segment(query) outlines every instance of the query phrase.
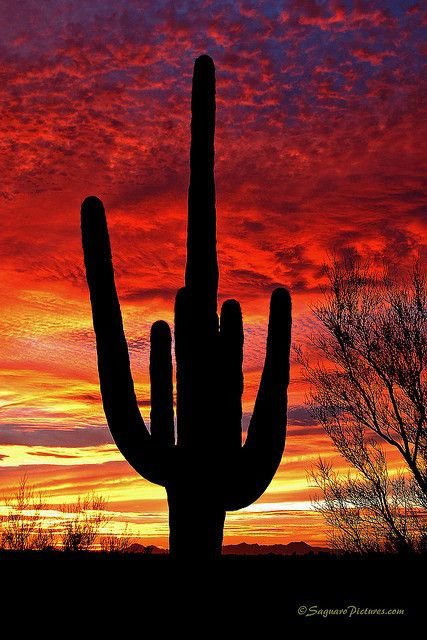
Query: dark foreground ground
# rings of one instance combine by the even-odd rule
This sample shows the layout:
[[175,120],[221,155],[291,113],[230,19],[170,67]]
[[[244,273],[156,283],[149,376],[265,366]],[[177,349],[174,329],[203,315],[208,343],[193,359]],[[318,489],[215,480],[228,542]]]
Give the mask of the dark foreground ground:
[[42,631],[53,624],[53,619],[58,617],[68,634],[84,632],[84,637],[120,629],[123,634],[142,637],[148,634],[147,624],[160,637],[167,633],[195,635],[203,639],[210,636],[221,638],[262,629],[261,638],[289,636],[290,629],[297,625],[301,631],[333,625],[347,628],[363,625],[373,628],[409,629],[413,623],[423,626],[427,621],[425,582],[427,557],[372,556],[363,558],[322,555],[279,557],[224,557],[218,562],[207,564],[196,560],[179,564],[173,562],[166,556],[145,556],[140,554],[60,553],[19,553],[3,552],[0,556],[0,579],[1,609],[6,616],[18,602],[21,615],[13,617],[17,625],[29,625],[32,632]]

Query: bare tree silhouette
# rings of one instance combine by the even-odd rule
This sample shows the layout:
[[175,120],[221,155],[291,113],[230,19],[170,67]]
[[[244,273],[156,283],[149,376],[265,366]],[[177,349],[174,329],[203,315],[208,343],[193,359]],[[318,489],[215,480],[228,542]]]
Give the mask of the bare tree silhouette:
[[333,470],[332,465],[321,459],[310,471],[309,477],[321,491],[321,496],[313,500],[314,509],[322,515],[330,528],[330,543],[332,548],[340,551],[361,553],[385,551],[402,553],[406,552],[425,551],[427,544],[427,524],[425,514],[425,504],[420,498],[416,483],[401,473],[391,476],[388,470],[384,452],[378,447],[373,446],[363,473],[355,473],[350,471],[343,477]]
[[[394,550],[417,549],[424,547],[426,532],[424,510],[427,506],[427,292],[426,279],[419,266],[415,266],[409,283],[397,282],[386,272],[380,277],[366,264],[348,256],[343,262],[334,261],[328,270],[330,288],[323,303],[314,308],[314,314],[320,322],[320,328],[310,341],[328,363],[311,366],[300,348],[297,353],[311,387],[308,402],[312,415],[320,422],[340,453],[352,466],[356,473],[342,481],[323,460],[312,470],[311,477],[322,491],[324,503],[317,502],[316,506],[335,530],[335,544],[344,548],[350,547],[359,551],[390,545]],[[405,466],[406,474],[393,477],[389,472],[384,446],[394,449]]]
[[110,429],[118,447],[130,464],[144,477],[166,488],[169,506],[170,550],[174,556],[194,555],[212,557],[220,555],[226,510],[240,509],[256,500],[267,488],[280,462],[285,441],[291,319],[290,296],[284,288],[274,291],[271,301],[266,359],[253,414],[245,444],[241,447],[243,330],[240,306],[234,299],[223,303],[219,323],[217,312],[218,268],[216,248],[216,218],[214,173],[215,69],[211,58],[202,55],[195,63],[193,79],[187,249],[185,287],[177,292],[175,308],[175,350],[177,369],[177,440],[175,444],[172,377],[171,334],[168,325],[161,321],[154,323],[151,332],[150,374],[151,378],[151,434],[146,428],[137,405],[114,278],[105,212],[101,201],[94,197],[87,198],[82,205],[82,231],[87,279],[90,291],[103,405]]

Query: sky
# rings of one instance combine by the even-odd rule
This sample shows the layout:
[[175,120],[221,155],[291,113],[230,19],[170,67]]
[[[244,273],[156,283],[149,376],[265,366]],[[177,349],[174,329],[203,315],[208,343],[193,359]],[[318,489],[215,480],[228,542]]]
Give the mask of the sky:
[[[81,248],[79,210],[86,195],[98,195],[106,205],[117,283],[140,407],[145,419],[149,417],[148,357],[150,324],[160,318],[172,323],[174,295],[183,282],[185,262],[186,205],[189,170],[190,78],[195,57],[206,52],[215,59],[217,79],[216,174],[220,301],[232,296],[241,302],[245,325],[244,425],[250,417],[262,367],[270,292],[279,284],[290,288],[294,300],[294,342],[304,344],[314,325],[311,306],[321,299],[322,265],[330,256],[350,249],[379,263],[387,261],[399,272],[418,255],[424,263],[427,255],[426,162],[426,91],[427,11],[419,1],[236,0],[167,1],[123,0],[0,0],[0,307],[0,489],[8,492],[25,473],[32,484],[49,494],[52,504],[69,503],[93,490],[107,498],[116,532],[127,522],[133,534],[148,542],[167,546],[167,506],[163,489],[140,478],[118,452],[109,434],[100,400],[93,330]],[[288,435],[283,461],[268,491],[251,507],[227,516],[224,540],[273,543],[300,540],[323,545],[326,540],[325,525],[309,508],[313,491],[306,474],[320,454],[343,467],[327,438],[303,406],[307,389],[296,363],[292,363]]]

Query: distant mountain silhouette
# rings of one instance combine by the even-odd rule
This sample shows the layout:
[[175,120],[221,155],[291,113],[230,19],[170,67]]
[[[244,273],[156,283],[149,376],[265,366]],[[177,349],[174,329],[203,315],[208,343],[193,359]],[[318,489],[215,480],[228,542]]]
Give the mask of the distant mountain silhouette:
[[[244,542],[233,545],[227,545],[223,546],[222,551],[223,555],[279,555],[283,556],[296,555],[306,555],[311,553],[315,554],[320,553],[332,553],[332,550],[326,547],[322,547],[312,546],[302,541],[285,544],[265,545],[254,543],[248,543]],[[168,550],[151,545],[147,547],[139,543],[133,543],[129,548],[129,552],[133,553],[150,554],[154,555],[167,554]]]
[[133,553],[137,553],[155,555],[167,554],[168,552],[166,549],[160,548],[153,545],[149,545],[145,546],[139,543],[134,543],[129,546],[128,552]]
[[245,543],[245,542],[233,545],[225,545],[223,548],[223,555],[266,555],[270,554],[279,555],[306,555],[310,553],[331,552],[330,548],[312,546],[302,541],[297,542],[292,542],[288,544],[262,545],[255,543],[251,544]]

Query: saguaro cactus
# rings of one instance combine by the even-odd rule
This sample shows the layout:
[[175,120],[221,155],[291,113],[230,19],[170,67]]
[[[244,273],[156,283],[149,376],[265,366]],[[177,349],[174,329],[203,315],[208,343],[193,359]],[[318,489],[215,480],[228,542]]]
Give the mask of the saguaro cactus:
[[90,196],[82,203],[82,230],[84,255],[96,336],[101,393],[106,417],[115,442],[126,459],[145,478],[166,488],[169,506],[170,550],[172,555],[180,557],[189,555],[213,557],[221,553],[225,512],[249,505],[263,493],[271,481],[280,462],[285,442],[291,320],[290,296],[284,288],[277,289],[272,293],[265,364],[246,440],[242,447],[243,328],[240,306],[234,299],[223,303],[219,323],[217,313],[218,268],[216,249],[216,222],[214,168],[215,86],[215,65],[207,55],[196,59],[193,78],[187,250],[185,286],[177,292],[175,308],[175,343],[177,390],[177,439],[174,428],[171,338],[169,326],[163,321],[154,322],[151,332],[150,372],[151,382],[151,430],[147,430],[137,405],[119,304],[115,286],[110,245],[104,207],[98,198]]

